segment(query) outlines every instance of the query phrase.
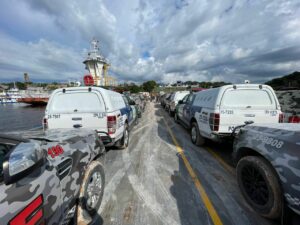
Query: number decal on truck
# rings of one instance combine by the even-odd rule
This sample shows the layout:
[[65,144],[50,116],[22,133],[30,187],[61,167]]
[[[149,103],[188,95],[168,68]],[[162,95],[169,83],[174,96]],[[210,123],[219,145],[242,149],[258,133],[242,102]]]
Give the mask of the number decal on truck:
[[54,158],[62,154],[63,154],[64,150],[63,149],[60,145],[58,145],[48,148],[48,155],[49,155],[53,158]]
[[48,117],[48,119],[59,119],[60,118],[60,114],[49,114]]
[[106,113],[94,113],[93,116],[97,118],[104,118],[106,115]]
[[278,112],[275,110],[265,110],[265,114],[272,116],[276,116]]
[[268,145],[272,145],[271,146],[279,149],[280,147],[281,149],[284,144],[284,142],[274,138],[266,136],[260,134],[256,134],[254,138],[256,140],[262,141],[264,143]]
[[232,110],[220,110],[221,115],[222,114],[233,115],[234,113],[234,111]]

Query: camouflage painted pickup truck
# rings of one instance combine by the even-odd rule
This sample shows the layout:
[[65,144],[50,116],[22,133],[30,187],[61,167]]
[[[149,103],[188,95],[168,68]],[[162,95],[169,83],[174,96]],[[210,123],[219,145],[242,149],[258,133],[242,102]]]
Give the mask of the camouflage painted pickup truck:
[[282,215],[283,209],[287,206],[297,214],[300,214],[300,125],[294,124],[280,123],[282,124],[256,125],[247,125],[240,130],[234,142],[234,147],[233,156],[234,160],[237,165],[236,170],[238,183],[241,191],[246,200],[253,209],[264,217],[271,218],[278,218]]
[[0,134],[0,224],[5,225],[62,224],[76,223],[81,221],[87,223],[97,216],[97,211],[100,206],[104,189],[104,170],[101,161],[105,151],[103,144],[94,131],[82,130],[51,130],[45,134],[37,136],[33,138],[18,138]]

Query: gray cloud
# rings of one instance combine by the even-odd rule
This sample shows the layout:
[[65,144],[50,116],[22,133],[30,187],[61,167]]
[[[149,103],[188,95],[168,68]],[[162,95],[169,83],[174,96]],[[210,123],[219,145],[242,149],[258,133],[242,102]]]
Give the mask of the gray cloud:
[[300,5],[297,0],[280,0],[276,1],[258,0],[249,1],[243,0],[204,1],[196,0],[129,0],[122,4],[117,0],[66,1],[52,0],[29,1],[3,0],[0,4],[0,80],[9,75],[12,80],[22,76],[23,72],[30,72],[31,77],[38,80],[65,80],[73,78],[77,79],[86,73],[82,62],[89,47],[89,42],[93,36],[100,40],[100,47],[103,55],[107,57],[112,65],[110,72],[121,81],[129,81],[142,82],[149,79],[166,82],[181,80],[213,81],[224,80],[230,82],[241,82],[246,79],[262,82],[300,69],[300,17]]
[[300,46],[292,46],[294,47],[289,47],[266,53],[256,57],[255,60],[258,61],[269,62],[276,63],[291,62],[296,61],[300,61]]

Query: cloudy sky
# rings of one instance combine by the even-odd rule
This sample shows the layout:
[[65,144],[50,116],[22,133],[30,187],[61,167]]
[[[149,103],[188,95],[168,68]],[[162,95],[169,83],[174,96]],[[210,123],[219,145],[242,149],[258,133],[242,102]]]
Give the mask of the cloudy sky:
[[22,80],[24,71],[29,73],[30,78],[35,81],[66,81],[70,79],[81,79],[86,72],[82,63],[85,58],[88,50],[90,40],[95,36],[100,42],[100,51],[113,64],[109,72],[121,81],[142,82],[146,80],[153,79],[159,82],[172,82],[179,80],[242,82],[246,79],[256,82],[263,82],[275,77],[284,75],[300,69],[300,0],[239,0],[235,1],[223,0],[87,0],[0,0],[0,81]]

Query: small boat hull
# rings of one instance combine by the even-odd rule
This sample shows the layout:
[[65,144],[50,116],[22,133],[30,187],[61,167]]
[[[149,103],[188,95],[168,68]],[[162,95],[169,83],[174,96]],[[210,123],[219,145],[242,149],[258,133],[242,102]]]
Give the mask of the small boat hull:
[[26,97],[28,98],[24,97],[26,98],[19,98],[17,101],[21,103],[24,103],[29,104],[35,106],[40,106],[47,105],[49,98],[45,97],[44,98],[40,97]]

